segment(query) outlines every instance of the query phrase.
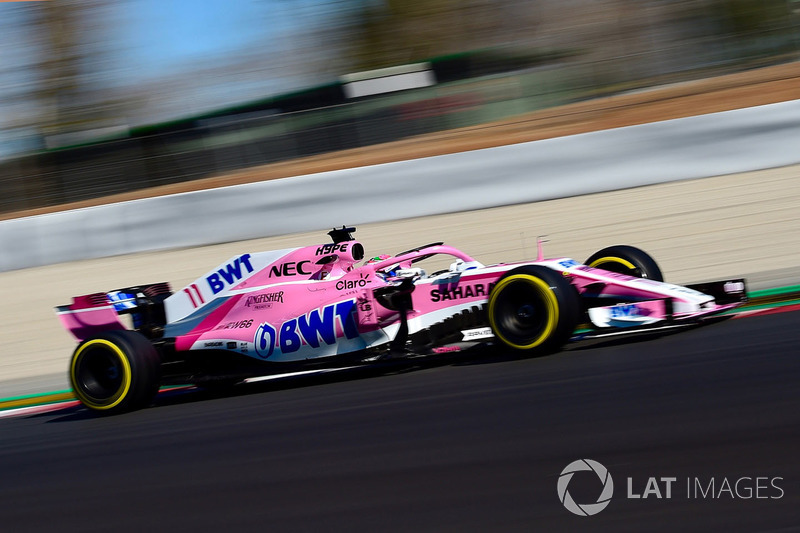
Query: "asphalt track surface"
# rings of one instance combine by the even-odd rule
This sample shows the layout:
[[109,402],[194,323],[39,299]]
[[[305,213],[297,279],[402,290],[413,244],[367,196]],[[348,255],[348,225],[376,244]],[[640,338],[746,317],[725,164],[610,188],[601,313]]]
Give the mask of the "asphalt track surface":
[[[798,531],[800,484],[800,401],[797,384],[800,379],[800,311],[726,321],[661,337],[574,346],[557,355],[530,360],[487,354],[420,367],[398,367],[374,376],[361,373],[246,386],[235,395],[219,398],[198,391],[161,396],[154,407],[117,417],[97,417],[80,408],[0,421],[0,531],[583,531]],[[573,460],[590,457],[608,467],[616,486],[608,508],[592,517],[574,516],[560,504],[556,488],[560,472]],[[743,477],[764,486],[759,497],[692,497],[685,480],[716,483],[713,493]],[[578,473],[568,488],[578,503],[593,503],[600,493],[600,482],[589,473]],[[661,481],[661,498],[628,499],[627,478],[631,478],[631,493],[642,495],[650,477],[676,477],[670,500]]]

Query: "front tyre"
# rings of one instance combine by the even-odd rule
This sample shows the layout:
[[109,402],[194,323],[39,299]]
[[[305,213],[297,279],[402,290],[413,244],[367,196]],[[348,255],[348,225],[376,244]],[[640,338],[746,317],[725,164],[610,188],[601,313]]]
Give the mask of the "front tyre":
[[160,377],[160,357],[151,343],[142,335],[137,332],[126,330],[115,330],[100,333],[80,343],[73,354],[69,371],[70,381],[75,395],[83,405],[97,412],[105,414],[116,414],[142,408],[149,404],[158,392]]
[[626,245],[617,245],[602,249],[590,256],[584,263],[588,266],[635,277],[651,279],[655,281],[664,281],[663,274],[654,259],[644,251],[635,247]]
[[503,344],[515,350],[522,351],[529,355],[541,355],[558,350],[568,341],[579,321],[580,315],[580,304],[578,292],[560,273],[546,267],[535,265],[530,265],[513,269],[502,276],[493,288],[488,300],[488,316],[491,328],[497,339]]

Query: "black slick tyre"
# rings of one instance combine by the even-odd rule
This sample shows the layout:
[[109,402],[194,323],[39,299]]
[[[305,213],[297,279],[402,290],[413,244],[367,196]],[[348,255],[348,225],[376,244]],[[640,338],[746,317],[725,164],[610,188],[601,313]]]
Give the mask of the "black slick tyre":
[[100,333],[81,342],[73,353],[69,370],[69,377],[74,392],[79,401],[88,408],[101,414],[116,414],[142,408],[148,405],[158,392],[160,379],[160,359],[158,353],[150,342],[138,332],[126,330],[115,330]]
[[655,261],[649,254],[638,248],[626,245],[617,245],[602,249],[590,256],[584,263],[588,266],[635,277],[651,279],[657,281],[664,281],[663,274]]
[[543,355],[558,350],[568,341],[579,321],[581,309],[579,296],[572,284],[558,272],[543,266],[531,265],[513,269],[502,276],[494,286],[488,300],[488,317],[491,328],[495,336],[501,344],[530,356]]

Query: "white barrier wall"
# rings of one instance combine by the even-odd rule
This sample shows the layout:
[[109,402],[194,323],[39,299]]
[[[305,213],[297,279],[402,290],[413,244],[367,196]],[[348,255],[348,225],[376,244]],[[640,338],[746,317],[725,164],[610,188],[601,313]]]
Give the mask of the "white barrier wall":
[[800,162],[800,100],[764,106],[468,152],[139,200],[0,222],[0,271],[135,252],[192,246],[317,230],[344,224],[357,224],[515,204],[674,181],[783,166]]

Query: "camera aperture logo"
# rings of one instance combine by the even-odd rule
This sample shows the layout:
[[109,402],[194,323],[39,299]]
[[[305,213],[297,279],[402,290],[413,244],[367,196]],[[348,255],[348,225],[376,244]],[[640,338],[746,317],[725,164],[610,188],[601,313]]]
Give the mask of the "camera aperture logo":
[[[596,461],[589,459],[581,459],[572,462],[563,469],[558,479],[557,490],[559,498],[566,509],[575,514],[581,516],[592,516],[602,511],[610,502],[614,489],[613,480],[606,467]],[[582,471],[591,471],[595,473],[602,484],[602,490],[596,502],[580,504],[574,501],[568,490],[568,486],[575,473]]]

